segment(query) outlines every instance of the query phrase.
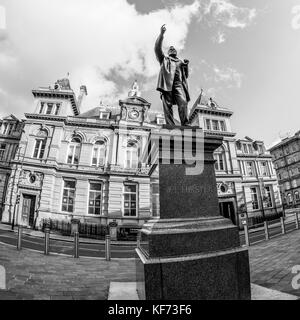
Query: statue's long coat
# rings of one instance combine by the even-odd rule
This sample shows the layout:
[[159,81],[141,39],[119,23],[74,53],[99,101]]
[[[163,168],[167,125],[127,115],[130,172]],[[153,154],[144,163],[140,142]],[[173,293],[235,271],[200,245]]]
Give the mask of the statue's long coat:
[[[157,59],[160,63],[161,67],[158,79],[157,90],[161,92],[171,92],[173,87],[174,80],[176,68],[176,63],[179,59],[174,58],[169,56],[165,56],[162,50],[163,35],[160,35],[157,40],[155,44],[155,51]],[[186,96],[187,101],[190,101],[190,99],[187,79],[188,77],[188,64],[181,61],[182,73],[182,83]]]

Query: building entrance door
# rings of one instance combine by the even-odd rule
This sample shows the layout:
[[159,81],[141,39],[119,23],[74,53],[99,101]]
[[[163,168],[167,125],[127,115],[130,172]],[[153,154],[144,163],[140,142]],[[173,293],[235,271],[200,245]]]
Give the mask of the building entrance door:
[[34,222],[35,208],[36,196],[23,194],[22,214],[22,219],[23,223],[29,225],[27,226],[33,227]]
[[231,220],[236,226],[236,219],[235,214],[234,205],[232,201],[228,201],[230,202],[221,202],[219,203],[220,211],[221,215],[226,218],[231,219]]

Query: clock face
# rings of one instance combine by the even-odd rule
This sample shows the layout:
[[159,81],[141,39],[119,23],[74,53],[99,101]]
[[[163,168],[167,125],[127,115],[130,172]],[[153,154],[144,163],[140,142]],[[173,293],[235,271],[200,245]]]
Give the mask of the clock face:
[[129,115],[131,119],[137,119],[139,116],[139,111],[138,110],[135,110],[131,111]]

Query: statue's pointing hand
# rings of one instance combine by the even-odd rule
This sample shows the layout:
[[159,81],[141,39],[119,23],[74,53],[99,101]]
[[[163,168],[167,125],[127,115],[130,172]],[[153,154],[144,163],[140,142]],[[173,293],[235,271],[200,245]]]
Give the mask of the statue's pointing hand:
[[166,31],[166,25],[164,24],[161,28],[161,34],[164,34]]

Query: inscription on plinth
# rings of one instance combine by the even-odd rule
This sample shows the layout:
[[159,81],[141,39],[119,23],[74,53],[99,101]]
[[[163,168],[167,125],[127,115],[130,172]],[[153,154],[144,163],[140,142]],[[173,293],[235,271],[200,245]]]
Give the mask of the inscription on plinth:
[[216,184],[212,184],[211,180],[214,175],[212,162],[210,166],[206,165],[203,171],[200,175],[186,175],[186,167],[184,164],[178,165],[169,165],[159,164],[159,180],[160,202],[160,219],[179,218],[185,217],[186,218],[215,216],[219,215],[219,211]]

